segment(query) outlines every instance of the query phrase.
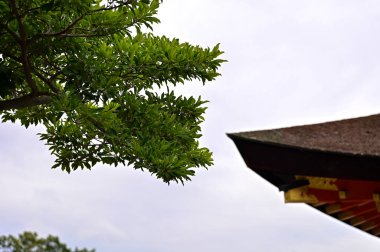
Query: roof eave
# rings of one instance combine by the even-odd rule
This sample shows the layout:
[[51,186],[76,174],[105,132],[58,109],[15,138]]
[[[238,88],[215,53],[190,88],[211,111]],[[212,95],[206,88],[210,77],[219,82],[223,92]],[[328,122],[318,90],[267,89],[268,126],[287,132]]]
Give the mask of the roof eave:
[[238,134],[227,134],[234,142],[246,163],[249,168],[263,176],[263,174],[270,174],[299,175],[323,177],[330,177],[346,179],[351,179],[375,181],[380,181],[380,157],[376,156],[362,155],[354,155],[351,153],[333,152],[309,149],[295,146],[282,145],[277,143],[263,142],[255,139],[243,137]]

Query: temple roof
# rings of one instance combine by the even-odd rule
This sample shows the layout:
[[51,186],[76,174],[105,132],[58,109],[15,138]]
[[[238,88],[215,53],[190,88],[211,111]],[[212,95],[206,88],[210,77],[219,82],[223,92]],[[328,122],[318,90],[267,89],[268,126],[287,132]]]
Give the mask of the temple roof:
[[380,114],[370,116],[324,123],[286,128],[227,134],[235,143],[248,167],[284,192],[285,202],[303,202],[333,217],[370,234],[380,237]]
[[349,153],[357,155],[371,155],[380,156],[380,114],[370,116],[357,118],[310,125],[284,128],[269,130],[265,130],[237,133],[232,135],[264,142],[287,145],[295,147],[325,151],[336,152]]

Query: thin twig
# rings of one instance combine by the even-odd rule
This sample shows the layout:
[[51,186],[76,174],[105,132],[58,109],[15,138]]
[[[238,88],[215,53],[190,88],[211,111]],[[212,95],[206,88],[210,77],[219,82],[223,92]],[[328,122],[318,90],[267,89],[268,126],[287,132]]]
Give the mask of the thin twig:
[[59,36],[63,34],[67,34],[67,32],[71,29],[81,20],[87,15],[85,14],[83,14],[77,18],[73,21],[65,28],[62,30],[58,32],[52,33],[44,33],[38,35],[40,36]]
[[49,86],[52,91],[57,94],[61,93],[57,86],[53,83],[54,79],[60,74],[62,73],[60,72],[58,72],[49,78],[46,78],[43,74],[39,73],[35,68],[34,74]]

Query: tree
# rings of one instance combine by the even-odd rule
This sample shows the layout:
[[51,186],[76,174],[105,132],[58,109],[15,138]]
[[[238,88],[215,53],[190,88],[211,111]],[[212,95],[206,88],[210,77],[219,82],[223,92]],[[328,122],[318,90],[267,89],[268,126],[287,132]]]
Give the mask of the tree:
[[11,235],[7,236],[0,236],[0,251],[5,252],[95,252],[95,250],[80,249],[76,248],[74,250],[70,249],[64,244],[60,242],[58,237],[53,236],[49,235],[48,237],[44,238],[39,238],[37,233],[31,232],[24,232],[17,237]]
[[99,0],[0,0],[0,112],[3,122],[19,120],[23,126],[43,124],[47,131],[39,135],[56,158],[53,168],[59,167],[68,172],[78,169],[91,168],[98,163],[132,165],[137,169],[145,169],[164,181],[183,182],[190,179],[197,167],[209,167],[212,163],[212,154],[207,148],[199,147],[200,125],[204,121],[205,103],[201,98],[179,96],[174,93],[175,86],[197,79],[203,82],[214,80],[219,74],[218,69],[224,60],[218,58],[222,53],[217,45],[212,48],[203,48],[162,36],[156,36],[151,33],[152,25],[160,21],[155,16],[161,2],[157,0],[108,0],[106,4]]

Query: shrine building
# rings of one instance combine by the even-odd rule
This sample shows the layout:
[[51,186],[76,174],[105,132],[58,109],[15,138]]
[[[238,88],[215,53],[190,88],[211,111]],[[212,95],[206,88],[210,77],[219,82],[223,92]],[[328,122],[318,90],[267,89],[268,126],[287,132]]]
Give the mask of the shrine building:
[[380,237],[380,114],[370,116],[331,122],[302,126],[228,134],[230,138],[234,141],[246,164],[249,168],[284,192],[285,202],[290,203],[299,202],[307,204],[337,219],[372,235]]

